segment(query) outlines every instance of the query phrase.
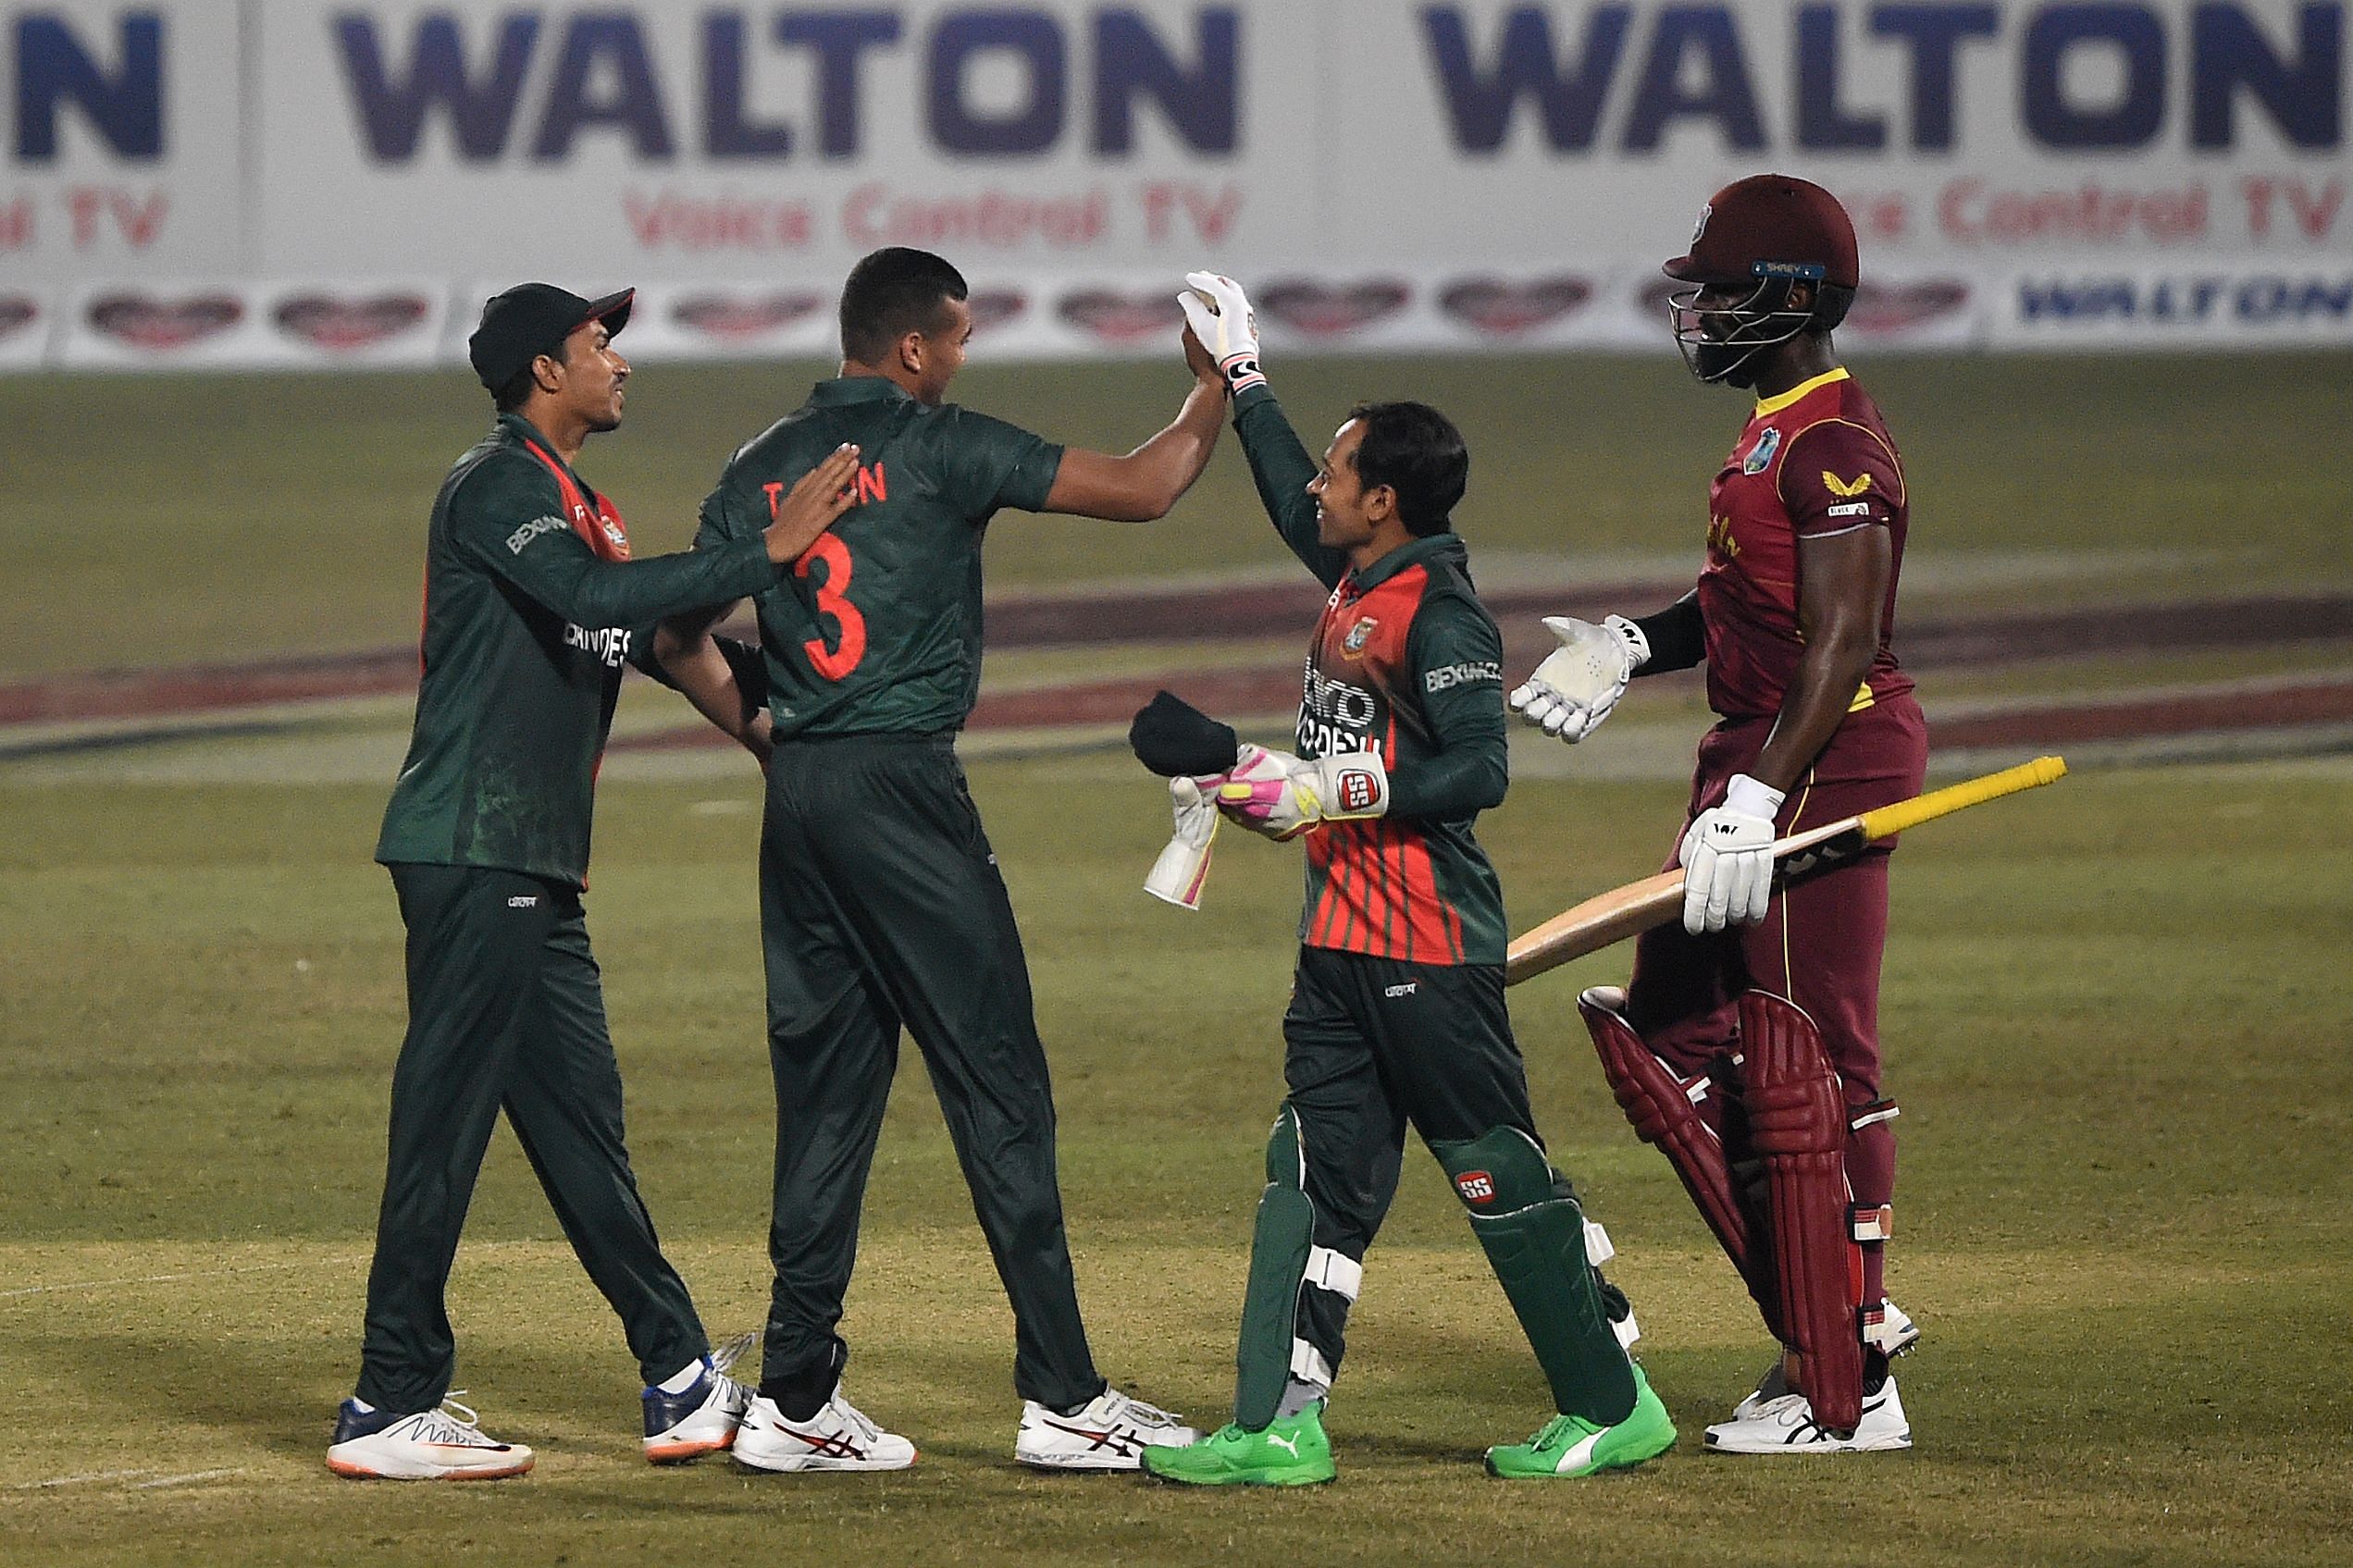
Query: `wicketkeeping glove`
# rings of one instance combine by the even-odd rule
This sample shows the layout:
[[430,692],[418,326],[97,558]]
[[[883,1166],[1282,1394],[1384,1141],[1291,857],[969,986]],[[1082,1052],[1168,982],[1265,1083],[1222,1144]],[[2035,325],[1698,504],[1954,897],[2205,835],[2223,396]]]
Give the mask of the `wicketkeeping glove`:
[[1389,781],[1379,756],[1371,752],[1344,753],[1319,759],[1305,759],[1244,743],[1237,764],[1217,793],[1218,807],[1227,817],[1265,836],[1284,841],[1326,821],[1374,818],[1385,814],[1390,799]]
[[1214,775],[1200,779],[1183,775],[1170,780],[1174,833],[1147,876],[1144,890],[1154,896],[1187,909],[1197,909],[1208,870],[1214,837],[1220,820],[1215,788],[1223,783],[1222,777]]
[[1694,935],[1762,921],[1769,904],[1774,866],[1775,818],[1785,796],[1742,772],[1730,780],[1725,803],[1701,813],[1690,824],[1681,843],[1678,858],[1685,870],[1683,928]]
[[1633,622],[1613,613],[1599,625],[1571,617],[1544,617],[1543,623],[1561,643],[1508,698],[1508,707],[1529,723],[1572,745],[1592,733],[1614,709],[1632,674],[1651,657],[1646,636]]
[[1194,334],[1218,363],[1231,396],[1267,380],[1260,366],[1256,315],[1239,283],[1220,275],[1196,271],[1184,275],[1185,289],[1177,297]]

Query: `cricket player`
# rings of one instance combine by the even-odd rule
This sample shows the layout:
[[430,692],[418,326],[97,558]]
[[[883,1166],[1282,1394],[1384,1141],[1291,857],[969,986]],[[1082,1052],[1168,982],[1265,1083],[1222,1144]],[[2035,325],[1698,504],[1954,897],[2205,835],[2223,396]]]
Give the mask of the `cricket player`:
[[1699,380],[1752,389],[1755,406],[1710,487],[1704,564],[1695,591],[1651,617],[1548,622],[1566,642],[1509,699],[1526,721],[1573,743],[1604,719],[1629,678],[1705,663],[1708,699],[1719,721],[1701,743],[1686,821],[1668,866],[1685,870],[1683,920],[1641,936],[1628,988],[1589,990],[1580,1004],[1617,1095],[1644,1138],[1666,1151],[1746,1281],[1785,1353],[1728,1420],[1706,1429],[1709,1447],[1736,1453],[1846,1452],[1908,1448],[1911,1432],[1888,1364],[1918,1332],[1883,1293],[1883,1252],[1891,1226],[1895,1105],[1882,1086],[1876,1007],[1893,840],[1855,860],[1774,887],[1773,838],[1917,794],[1926,770],[1926,727],[1890,644],[1909,504],[1901,462],[1876,407],[1838,359],[1831,337],[1859,286],[1856,238],[1847,214],[1826,190],[1798,179],[1763,174],[1727,186],[1703,207],[1689,253],[1664,265],[1687,288],[1671,304],[1675,336]]
[[[768,526],[777,502],[845,440],[859,448],[854,506],[780,584],[756,594],[774,735],[760,863],[770,1048],[779,1110],[771,1252],[775,1269],[762,1381],[734,1451],[740,1463],[773,1471],[896,1469],[914,1463],[914,1444],[867,1418],[841,1391],[848,1346],[836,1331],[854,1259],[861,1204],[904,1027],[923,1055],[1015,1320],[1016,1460],[1043,1469],[1133,1469],[1146,1445],[1193,1440],[1177,1418],[1110,1388],[1096,1367],[1082,1320],[1055,1173],[1054,1108],[1019,930],[953,745],[977,695],[983,641],[981,544],[992,516],[1006,508],[1140,521],[1164,516],[1204,468],[1220,433],[1223,395],[1215,367],[1204,362],[1175,421],[1124,457],[1071,449],[945,401],[973,329],[965,279],[936,254],[888,247],[858,263],[839,302],[844,363],[799,408],[737,451],[704,504],[698,549],[729,549]],[[658,647],[683,690],[723,728],[745,710],[742,688],[706,632],[715,613],[666,623]]]
[[1171,781],[1179,805],[1211,784],[1226,815],[1272,838],[1304,837],[1307,889],[1293,994],[1283,1023],[1287,1088],[1269,1145],[1239,1340],[1233,1421],[1191,1447],[1149,1450],[1145,1465],[1154,1475],[1198,1485],[1304,1485],[1331,1480],[1337,1472],[1319,1416],[1343,1359],[1344,1321],[1361,1284],[1363,1260],[1395,1191],[1409,1122],[1444,1169],[1547,1377],[1558,1414],[1526,1442],[1489,1449],[1488,1469],[1502,1477],[1577,1477],[1637,1464],[1671,1448],[1676,1430],[1626,1348],[1635,1334],[1630,1311],[1595,1266],[1609,1250],[1539,1139],[1503,993],[1505,927],[1497,877],[1471,832],[1477,813],[1502,801],[1507,782],[1499,630],[1476,596],[1450,512],[1465,491],[1469,463],[1462,437],[1439,411],[1412,401],[1357,405],[1319,461],[1309,457],[1264,380],[1249,302],[1232,279],[1195,272],[1183,299],[1191,329],[1220,366],[1257,490],[1282,538],[1331,592],[1310,641],[1294,754],[1245,746],[1224,779]]
[[748,1396],[717,1364],[685,1286],[660,1249],[623,1145],[623,1093],[582,911],[595,772],[637,623],[765,587],[843,511],[857,454],[843,448],[780,498],[771,525],[691,553],[633,562],[623,519],[572,467],[588,436],[620,425],[629,366],[611,342],[629,318],[630,290],[593,301],[537,282],[493,297],[470,341],[470,361],[499,411],[491,431],[459,460],[441,487],[429,521],[420,685],[412,743],[386,812],[376,858],[390,869],[407,932],[408,1028],[393,1077],[387,1163],[356,1394],[342,1404],[328,1463],[338,1475],[376,1478],[489,1478],[527,1472],[533,1451],[486,1437],[467,1408],[445,1402],[455,1361],[444,1290],[481,1158],[502,1106],[589,1277],[619,1315],[644,1377],[645,1453],[662,1463],[728,1446]]

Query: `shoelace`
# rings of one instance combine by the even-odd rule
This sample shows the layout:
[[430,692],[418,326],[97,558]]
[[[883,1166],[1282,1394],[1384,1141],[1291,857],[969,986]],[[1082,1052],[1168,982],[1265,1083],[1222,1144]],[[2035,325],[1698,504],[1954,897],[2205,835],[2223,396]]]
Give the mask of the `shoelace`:
[[1123,1416],[1140,1426],[1173,1427],[1182,1425],[1180,1418],[1172,1413],[1149,1404],[1142,1401],[1114,1390],[1111,1414],[1116,1418]]
[[880,1426],[847,1400],[837,1387],[831,1403],[844,1424],[870,1443],[878,1440],[882,1434]]
[[468,1390],[455,1389],[447,1393],[439,1409],[427,1413],[427,1419],[420,1423],[418,1436],[424,1441],[468,1443],[475,1441],[491,1442],[480,1429],[477,1412],[459,1401],[458,1397]]

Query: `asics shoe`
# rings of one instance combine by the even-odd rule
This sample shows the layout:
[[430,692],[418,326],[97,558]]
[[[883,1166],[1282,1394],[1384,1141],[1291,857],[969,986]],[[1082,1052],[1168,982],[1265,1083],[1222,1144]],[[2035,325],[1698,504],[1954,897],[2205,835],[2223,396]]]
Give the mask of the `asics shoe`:
[[1297,1415],[1278,1419],[1261,1430],[1249,1431],[1232,1423],[1184,1447],[1150,1446],[1141,1454],[1143,1470],[1163,1479],[1189,1485],[1294,1487],[1327,1483],[1337,1475],[1329,1443],[1320,1423],[1320,1405],[1313,1405]]
[[1650,1387],[1640,1364],[1633,1367],[1638,1397],[1631,1412],[1618,1423],[1604,1427],[1571,1414],[1557,1414],[1525,1443],[1491,1448],[1485,1457],[1489,1474],[1505,1478],[1576,1477],[1635,1466],[1671,1449],[1678,1435],[1666,1410]]
[[701,1374],[687,1389],[674,1394],[653,1385],[643,1389],[644,1424],[643,1450],[648,1460],[658,1464],[682,1462],[731,1447],[754,1392],[726,1375],[734,1356],[705,1355]]
[[536,1457],[529,1447],[500,1442],[481,1432],[474,1411],[457,1402],[453,1392],[438,1409],[406,1414],[362,1408],[357,1399],[347,1399],[341,1407],[336,1429],[328,1455],[328,1466],[339,1475],[364,1479],[490,1479],[519,1475],[532,1469]]
[[1704,1437],[1709,1451],[1737,1453],[1845,1453],[1902,1450],[1912,1446],[1911,1433],[1892,1374],[1876,1392],[1864,1397],[1860,1423],[1852,1435],[1842,1438],[1814,1421],[1809,1402],[1802,1393],[1784,1393],[1763,1401],[1751,1413],[1708,1427]]
[[1022,1463],[1041,1468],[1090,1471],[1137,1469],[1146,1448],[1182,1447],[1194,1443],[1200,1434],[1175,1415],[1108,1387],[1078,1412],[1066,1416],[1032,1400],[1024,1402],[1017,1434],[1015,1459]]
[[837,1387],[825,1405],[806,1422],[786,1418],[774,1401],[754,1393],[742,1417],[732,1450],[737,1463],[757,1469],[773,1472],[899,1470],[912,1465],[918,1451],[909,1438],[885,1431],[852,1405]]

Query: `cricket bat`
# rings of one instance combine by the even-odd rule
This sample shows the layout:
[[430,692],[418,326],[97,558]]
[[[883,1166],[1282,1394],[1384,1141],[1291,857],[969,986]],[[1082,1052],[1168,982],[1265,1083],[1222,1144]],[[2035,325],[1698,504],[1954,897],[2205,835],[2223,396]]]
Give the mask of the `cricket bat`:
[[[1776,840],[1773,847],[1777,883],[1854,855],[1872,843],[1966,808],[2054,782],[2068,772],[2062,757],[2046,756],[2018,766],[1975,778]],[[1514,940],[1507,953],[1505,984],[1514,984],[1681,916],[1684,873],[1675,869],[1613,889],[1562,912]]]

